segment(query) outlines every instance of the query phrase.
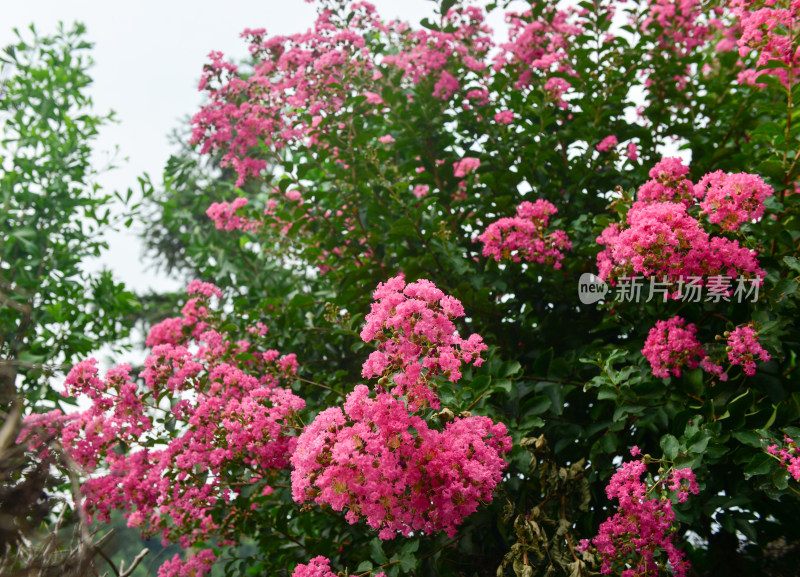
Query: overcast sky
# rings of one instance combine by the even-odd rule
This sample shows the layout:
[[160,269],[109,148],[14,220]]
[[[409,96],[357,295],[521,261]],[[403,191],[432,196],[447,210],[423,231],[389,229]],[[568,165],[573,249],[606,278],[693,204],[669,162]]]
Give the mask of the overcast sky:
[[[99,182],[108,190],[138,189],[137,177],[147,171],[157,183],[171,150],[166,137],[185,116],[193,114],[202,102],[197,83],[208,52],[218,50],[233,58],[244,58],[247,54],[246,46],[238,34],[245,28],[266,28],[269,34],[283,35],[303,31],[314,22],[315,7],[300,0],[228,0],[224,2],[205,0],[140,0],[136,2],[111,2],[107,0],[0,0],[0,47],[14,41],[13,28],[27,28],[32,22],[42,36],[55,31],[59,21],[66,23],[80,21],[87,26],[88,39],[95,44],[92,54],[96,64],[91,71],[94,81],[92,95],[97,112],[116,111],[119,124],[104,127],[97,142],[97,149],[109,151],[119,145],[120,156],[127,159],[120,168],[104,176]],[[141,245],[132,233],[112,235],[109,239],[110,249],[100,262],[115,271],[117,277],[135,290],[181,288],[178,284],[144,269]],[[384,18],[397,17],[415,23],[432,11],[433,5],[429,0],[372,0]]]

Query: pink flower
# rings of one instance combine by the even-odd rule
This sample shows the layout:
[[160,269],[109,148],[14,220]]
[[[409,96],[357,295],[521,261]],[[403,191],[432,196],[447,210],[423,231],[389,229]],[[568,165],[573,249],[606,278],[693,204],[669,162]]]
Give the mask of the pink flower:
[[786,447],[782,447],[778,444],[774,444],[767,447],[767,452],[775,456],[780,460],[780,464],[786,468],[788,473],[793,477],[795,481],[800,481],[800,451],[796,442],[786,435],[783,440]]
[[487,348],[477,334],[463,340],[458,334],[452,319],[464,316],[463,306],[454,298],[447,296],[432,283],[424,279],[406,285],[404,277],[400,275],[378,285],[370,312],[366,317],[361,337],[365,342],[378,339],[378,350],[372,353],[363,368],[362,376],[368,379],[376,377],[388,381],[382,387],[392,386],[392,394],[405,396],[412,411],[428,406],[439,408],[439,400],[435,392],[435,376],[440,375],[455,383],[461,378],[460,368],[464,363],[479,366],[483,362],[479,355]]
[[596,145],[596,149],[601,152],[606,152],[613,149],[618,143],[617,136],[611,135],[604,138],[600,143]]
[[[600,525],[598,535],[589,542],[582,542],[581,549],[586,550],[593,544],[600,558],[602,574],[620,573],[624,575],[656,575],[668,560],[675,575],[685,577],[689,564],[676,544],[675,517],[671,500],[659,497],[657,492],[665,492],[665,487],[660,480],[654,487],[641,480],[647,469],[643,461],[637,460],[624,463],[611,478],[606,489],[608,498],[618,500],[617,512]],[[670,476],[670,490],[677,491],[679,503],[685,501],[689,492],[696,494],[700,492],[691,469],[680,469]],[[659,557],[666,554],[666,560]]]
[[696,495],[699,493],[699,487],[696,481],[695,476],[692,470],[687,468],[673,470],[669,478],[668,488],[672,491],[676,492],[679,502],[683,503],[687,501],[689,493]]
[[[287,467],[297,439],[290,427],[295,413],[305,407],[304,401],[280,383],[295,376],[299,364],[293,354],[282,356],[276,351],[259,352],[251,342],[229,336],[219,313],[210,309],[211,300],[223,296],[214,284],[193,281],[186,290],[193,295],[182,309],[182,316],[159,323],[147,339],[153,348],[139,377],[146,385],[138,385],[128,364],[112,368],[100,379],[94,358],[77,364],[64,381],[69,394],[89,397],[92,406],[66,417],[58,413],[36,417],[39,426],[59,438],[65,450],[90,476],[82,486],[83,506],[90,519],[108,521],[113,510],[120,510],[130,526],[190,549],[213,539],[230,540],[237,530],[218,521],[244,512],[233,499],[244,486],[254,485],[255,494],[269,494],[272,490],[265,480]],[[184,561],[177,556],[161,565],[159,576],[184,577],[207,574],[217,557],[206,548]],[[175,401],[164,417],[171,429],[149,418],[147,411],[166,395]],[[245,333],[266,335],[266,327],[258,322],[254,327],[243,327]],[[40,445],[36,439],[25,436],[35,447]],[[115,450],[121,442],[127,449],[123,452]]]
[[631,162],[636,162],[638,159],[638,152],[637,145],[633,142],[629,142],[627,149],[627,156]]
[[[308,564],[298,564],[292,573],[292,577],[337,577],[338,573],[333,572],[330,567],[330,560],[323,556],[318,556],[310,560]],[[386,577],[384,572],[376,573],[374,577]]]
[[395,140],[393,136],[389,134],[388,134],[378,138],[378,141],[383,144],[389,144],[395,142]]
[[457,178],[464,178],[468,174],[477,170],[481,163],[480,159],[472,157],[465,157],[453,164],[454,170],[454,176]]
[[347,398],[343,411],[337,407],[326,409],[304,429],[292,458],[292,492],[294,501],[323,503],[338,511],[347,510],[346,519],[352,524],[363,518],[384,539],[392,539],[399,533],[408,536],[411,532],[432,533],[442,530],[452,537],[464,517],[475,511],[481,502],[489,501],[506,465],[501,455],[511,449],[511,441],[503,424],[494,424],[486,417],[459,418],[447,424],[442,432],[430,428],[422,418],[410,414],[402,401],[387,393],[379,393],[372,399],[366,386],[360,384]]
[[705,370],[719,374],[722,380],[728,379],[719,366],[715,365],[708,359],[705,351],[696,338],[696,328],[694,324],[685,325],[685,321],[682,317],[676,316],[664,321],[657,321],[656,325],[650,330],[641,353],[649,360],[654,376],[664,378],[669,377],[670,373],[677,377],[681,377],[683,366],[692,369],[702,365]]
[[703,198],[700,204],[703,213],[707,215],[711,223],[718,224],[725,230],[735,231],[743,224],[760,218],[764,212],[764,202],[766,198],[773,195],[773,189],[762,181],[759,176],[746,173],[728,174],[720,170],[706,175],[699,181],[695,188],[695,196]]
[[507,125],[513,122],[514,118],[514,112],[509,110],[505,110],[495,114],[494,119],[498,124],[503,124]]
[[[603,279],[622,278],[633,274],[653,277],[677,287],[680,280],[695,277],[715,276],[722,275],[732,277],[763,278],[764,272],[759,266],[756,252],[740,246],[738,242],[721,237],[711,237],[687,211],[685,204],[672,202],[636,202],[626,215],[627,229],[614,222],[596,240],[607,247],[597,256],[598,276]],[[679,299],[680,295],[677,290],[672,296]]]
[[728,350],[728,358],[732,365],[738,365],[742,366],[745,373],[750,376],[754,375],[756,371],[756,366],[755,359],[758,358],[764,362],[769,361],[771,357],[767,351],[763,349],[758,341],[758,334],[750,325],[740,325],[730,333],[727,340]]
[[247,231],[254,230],[262,226],[261,222],[241,217],[235,214],[238,209],[248,205],[248,199],[239,197],[229,204],[225,202],[219,203],[213,203],[206,212],[207,216],[213,220],[217,229],[228,231],[238,230]]
[[428,185],[416,185],[412,191],[415,197],[420,198],[424,197],[429,193],[429,189]]
[[381,96],[373,92],[365,92],[366,100],[367,103],[379,105],[384,103],[384,102]]
[[689,168],[683,164],[682,159],[675,157],[669,157],[661,159],[649,172],[650,180],[643,184],[639,189],[637,197],[639,201],[648,202],[682,202],[688,207],[692,206],[697,198],[694,186],[686,177],[689,172]]
[[459,84],[457,79],[445,70],[441,74],[439,80],[435,83],[433,95],[444,100],[449,100],[459,88]]
[[484,244],[482,254],[486,257],[493,257],[498,263],[509,258],[515,262],[525,261],[552,265],[554,269],[559,269],[564,256],[564,251],[570,250],[572,245],[564,231],[560,230],[547,231],[550,216],[557,213],[556,207],[548,201],[539,198],[535,203],[526,201],[517,206],[517,217],[502,218],[491,224],[487,228],[477,239]]

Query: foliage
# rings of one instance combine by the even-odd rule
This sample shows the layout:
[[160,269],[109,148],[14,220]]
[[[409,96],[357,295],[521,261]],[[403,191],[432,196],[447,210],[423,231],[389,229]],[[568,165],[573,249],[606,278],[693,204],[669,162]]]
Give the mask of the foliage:
[[[162,576],[204,572],[213,557],[230,574],[329,575],[339,569],[361,575],[577,575],[618,571],[627,577],[647,572],[682,573],[684,557],[698,574],[793,574],[800,537],[795,520],[800,489],[791,473],[800,420],[797,319],[800,228],[797,17],[798,3],[581,1],[576,7],[537,2],[507,14],[508,40],[497,43],[484,22],[485,11],[510,9],[493,2],[482,8],[445,0],[421,28],[381,20],[368,4],[329,1],[308,33],[270,39],[263,30],[247,30],[253,62],[241,69],[213,52],[200,83],[209,100],[191,122],[200,154],[187,153],[169,162],[155,227],[166,265],[194,273],[226,289],[215,330],[228,342],[247,341],[240,359],[229,347],[224,363],[247,373],[267,346],[295,355],[300,368],[286,382],[305,403],[303,433],[282,428],[268,442],[300,436],[290,469],[263,462],[273,494],[239,492],[223,501],[199,502],[190,523],[176,519],[172,535],[203,552],[162,566]],[[490,458],[470,463],[505,433],[478,434],[467,449],[453,442],[452,478],[493,498],[469,515],[437,519],[430,495],[410,506],[429,486],[446,487],[436,448],[430,448],[430,477],[421,477],[430,440],[463,422],[504,423],[512,444],[496,488]],[[230,451],[230,424],[220,419],[169,424],[182,414],[177,397],[173,415],[147,432],[156,444],[208,433],[205,451],[170,488],[182,494],[193,474],[198,495],[212,490]],[[203,367],[188,375],[182,361],[164,365],[162,377],[203,404],[231,384]],[[106,466],[143,457],[124,443],[110,459],[113,434],[90,456]],[[163,338],[188,338],[191,324],[172,318],[153,329],[153,358]],[[588,273],[598,274],[615,289],[598,302],[578,299]],[[129,497],[116,504],[148,531],[160,525],[166,510],[145,519]],[[134,483],[162,483],[131,468],[117,471],[116,491]],[[365,494],[375,463],[395,493]],[[225,553],[247,536],[258,550],[242,559]],[[246,327],[269,327],[255,352]],[[429,330],[444,318],[461,319],[454,332]],[[139,396],[154,395],[155,387],[127,380]],[[443,494],[451,509],[463,504],[464,493]],[[643,467],[657,461],[663,470],[642,480]],[[462,347],[472,332],[486,349]],[[207,169],[205,158],[218,159],[223,170]],[[642,459],[621,465],[632,447]],[[86,389],[101,391],[113,374]],[[375,317],[395,319],[376,330]],[[101,467],[93,477],[114,481]],[[97,423],[113,433],[115,420]]]
[[[102,191],[96,181],[91,148],[100,128],[114,117],[94,113],[88,91],[91,84],[89,49],[81,24],[68,29],[61,27],[51,36],[39,36],[33,27],[26,33],[15,31],[18,40],[0,56],[4,74],[0,92],[0,309],[0,451],[1,470],[0,515],[4,521],[0,539],[1,570],[5,575],[34,569],[44,575],[84,575],[92,568],[95,555],[85,526],[74,524],[84,532],[71,544],[63,542],[63,531],[73,520],[62,503],[70,485],[63,482],[72,474],[77,486],[78,472],[53,438],[47,438],[53,453],[42,460],[14,443],[24,414],[58,406],[64,398],[48,384],[53,375],[61,375],[72,363],[105,345],[113,345],[129,333],[138,304],[133,294],[116,282],[108,271],[86,273],[85,263],[105,249],[104,232],[124,225],[134,212],[119,216],[112,215],[113,196]],[[42,533],[42,522],[48,518],[55,524]]]
[[2,63],[11,70],[2,93],[2,205],[0,235],[0,289],[4,305],[0,311],[0,351],[3,361],[5,395],[13,394],[16,373],[23,377],[20,387],[29,399],[44,398],[54,402],[59,397],[41,385],[54,371],[50,364],[70,366],[72,362],[96,349],[100,344],[113,343],[127,334],[136,304],[135,297],[112,279],[109,271],[88,275],[81,266],[87,259],[98,256],[105,247],[102,232],[123,225],[124,218],[112,215],[113,196],[100,190],[91,160],[92,142],[102,125],[112,120],[112,115],[95,116],[87,91],[92,81],[87,70],[91,63],[86,51],[92,46],[83,39],[84,27],[77,25],[69,30],[61,28],[54,36],[40,37],[31,28],[32,40],[19,35],[17,44],[7,47]]

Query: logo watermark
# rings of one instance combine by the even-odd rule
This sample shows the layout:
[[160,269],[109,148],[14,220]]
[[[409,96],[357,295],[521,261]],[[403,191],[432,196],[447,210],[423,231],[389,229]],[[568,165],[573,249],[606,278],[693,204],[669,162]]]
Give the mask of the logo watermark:
[[607,293],[613,293],[613,302],[648,302],[660,297],[662,301],[677,300],[684,302],[749,302],[757,302],[759,290],[763,280],[758,278],[750,279],[739,277],[734,278],[722,275],[717,275],[706,278],[698,276],[680,277],[676,280],[663,277],[660,281],[653,277],[636,276],[618,279],[615,287],[611,287],[592,273],[584,273],[579,277],[578,296],[582,304],[592,304],[605,299]]
[[583,273],[579,279],[579,298],[582,304],[593,304],[603,299],[608,292],[609,288],[607,283],[601,280],[595,275],[591,273]]

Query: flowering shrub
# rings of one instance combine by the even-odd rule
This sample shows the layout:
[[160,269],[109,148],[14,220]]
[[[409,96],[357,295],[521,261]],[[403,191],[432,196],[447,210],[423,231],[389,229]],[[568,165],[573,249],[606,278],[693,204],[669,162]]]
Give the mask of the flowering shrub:
[[[280,356],[276,350],[260,351],[248,340],[236,340],[222,328],[222,317],[211,309],[211,301],[223,295],[215,285],[193,281],[187,289],[191,297],[181,311],[183,316],[156,324],[147,339],[153,350],[145,361],[138,386],[129,365],[114,367],[99,379],[95,358],[75,364],[65,380],[65,395],[89,397],[93,405],[86,411],[64,415],[59,410],[29,420],[45,431],[57,435],[70,457],[91,475],[82,487],[83,506],[91,518],[109,522],[111,510],[121,510],[129,526],[139,528],[147,535],[161,534],[162,540],[178,542],[183,547],[197,546],[216,536],[226,541],[236,538],[232,525],[250,514],[249,506],[243,507],[239,498],[245,489],[259,495],[270,495],[274,490],[270,483],[278,471],[286,468],[298,437],[292,434],[297,412],[306,406],[303,400],[279,384],[291,380],[298,367],[294,355]],[[177,556],[160,567],[159,576],[205,574],[217,557],[210,550],[203,550],[183,563]],[[162,425],[155,428],[153,414]],[[264,330],[256,327],[256,337]]]
[[[647,458],[624,463],[612,476],[606,489],[607,498],[618,500],[618,512],[601,524],[598,535],[591,540],[601,559],[601,574],[619,574],[629,577],[657,574],[666,561],[661,558],[664,554],[675,575],[685,576],[689,566],[682,551],[676,546],[673,529],[676,519],[668,493],[673,492],[680,503],[687,502],[689,493],[697,495],[700,489],[690,468],[659,470],[659,477],[656,481],[649,475],[645,481],[641,478],[647,471]],[[588,541],[584,541],[581,546],[586,549],[590,546]],[[632,453],[639,452],[637,447]]]
[[[230,574],[285,572],[375,574],[587,575],[599,571],[633,574],[724,572],[709,561],[722,559],[753,574],[791,574],[797,566],[789,556],[765,554],[769,542],[800,539],[794,517],[795,485],[764,440],[798,436],[798,222],[800,218],[795,35],[787,26],[788,4],[653,1],[510,5],[442,0],[421,27],[382,19],[369,3],[323,0],[315,23],[305,32],[275,38],[254,29],[244,34],[252,59],[237,66],[213,52],[200,84],[207,100],[192,120],[194,151],[170,160],[147,241],[166,266],[225,288],[222,299],[209,285],[196,285],[180,316],[160,321],[147,339],[152,352],[137,382],[122,368],[101,380],[91,363],[76,365],[68,386],[100,403],[88,417],[49,416],[90,472],[86,508],[96,516],[120,507],[137,527],[210,552]],[[625,298],[622,288],[636,280],[670,298]],[[211,554],[195,560],[163,571],[204,571]],[[623,447],[635,444],[647,457],[620,466]],[[111,428],[96,427],[89,419],[114,413]],[[492,33],[487,24],[499,11],[505,24]],[[657,460],[664,471],[646,477],[647,465]],[[612,286],[584,282],[596,274]],[[106,399],[108,390],[133,404]],[[701,507],[689,498],[702,487]],[[703,288],[704,299],[685,298]]]
[[[426,279],[406,285],[401,275],[377,287],[374,304],[360,336],[366,343],[377,337],[380,346],[364,365],[363,377],[379,376],[376,398],[369,398],[369,388],[360,384],[348,396],[343,408],[332,407],[320,413],[299,438],[293,457],[292,491],[295,502],[311,500],[338,510],[348,507],[347,520],[354,524],[362,515],[383,539],[391,539],[399,532],[407,536],[415,532],[429,533],[441,530],[453,537],[463,518],[476,510],[480,502],[489,502],[506,466],[501,454],[510,451],[511,441],[502,422],[495,425],[488,417],[457,417],[440,432],[414,413],[425,406],[440,407],[432,376],[441,371],[454,383],[459,380],[461,359],[481,365],[480,352],[486,348],[477,334],[464,341],[457,336],[451,318],[464,316],[461,302],[444,294]],[[393,378],[395,386],[386,393],[388,379]]]

